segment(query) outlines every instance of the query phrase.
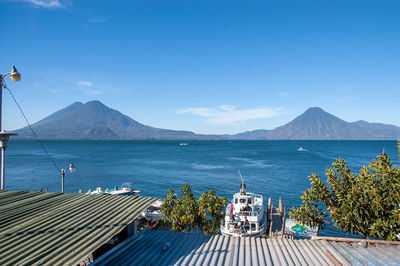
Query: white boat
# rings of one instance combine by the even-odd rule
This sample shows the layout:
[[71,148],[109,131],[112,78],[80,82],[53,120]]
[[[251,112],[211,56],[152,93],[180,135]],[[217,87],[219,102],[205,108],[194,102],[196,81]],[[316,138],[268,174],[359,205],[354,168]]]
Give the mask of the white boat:
[[137,190],[134,190],[131,188],[133,184],[132,182],[127,182],[129,183],[123,183],[120,188],[117,186],[116,185],[114,189],[107,189],[104,191],[110,195],[129,195],[127,196],[134,195],[139,195],[137,194],[141,191]]
[[93,191],[92,192],[89,188],[89,191],[85,194],[93,194],[91,195],[96,194],[105,195],[109,193],[107,193],[100,188],[102,187],[98,187]]
[[266,211],[263,203],[263,199],[262,195],[252,193],[246,191],[246,186],[239,171],[242,181],[239,193],[234,194],[232,200],[226,209],[226,215],[223,220],[221,226],[221,234],[239,237],[252,236],[260,236],[266,232]]
[[159,220],[164,217],[164,214],[160,211],[160,207],[162,203],[162,201],[158,200],[151,205],[151,206],[141,213],[142,217],[143,217],[148,221],[152,223],[153,223]]
[[186,146],[190,144],[186,143],[181,143],[178,145],[182,146]]
[[307,151],[307,150],[301,147],[300,147],[296,150],[301,151]]
[[93,191],[89,190],[86,194],[92,194],[111,195],[139,195],[137,194],[141,191],[137,190],[133,190],[131,187],[133,183],[129,182],[127,183],[123,183],[120,188],[117,186],[116,185],[114,189],[107,189],[103,191],[101,188],[102,187],[95,188],[97,189]]

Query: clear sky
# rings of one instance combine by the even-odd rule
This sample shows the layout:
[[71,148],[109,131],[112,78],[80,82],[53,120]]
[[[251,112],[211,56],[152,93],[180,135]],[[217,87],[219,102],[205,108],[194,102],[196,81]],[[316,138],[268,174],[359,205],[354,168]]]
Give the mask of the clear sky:
[[[76,101],[84,102],[98,100],[144,124],[162,128],[192,130],[197,133],[235,133],[257,129],[271,129],[288,122],[312,106],[317,106],[349,122],[362,120],[400,125],[400,1],[304,0],[223,1],[213,0],[189,1],[143,0],[139,1],[65,0],[0,0],[0,23],[1,27],[0,50],[0,73],[8,72],[13,64],[23,75],[20,83],[5,79],[32,123]],[[3,91],[3,128],[7,130],[17,129],[26,125],[22,117],[7,91]]]

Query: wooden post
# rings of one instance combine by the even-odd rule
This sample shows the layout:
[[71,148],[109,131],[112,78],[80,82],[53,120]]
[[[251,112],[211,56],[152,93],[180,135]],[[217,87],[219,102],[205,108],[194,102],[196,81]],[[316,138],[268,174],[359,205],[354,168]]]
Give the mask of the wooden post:
[[278,211],[281,217],[282,217],[282,199],[280,195],[279,200],[279,202]]
[[271,222],[272,220],[273,208],[273,204],[271,204],[270,215],[269,213],[270,217]]
[[271,197],[269,197],[268,202],[267,210],[268,212],[271,208]]
[[282,239],[285,233],[285,228],[286,214],[286,207],[284,207],[284,214],[282,220]]
[[272,231],[273,221],[271,221],[270,224],[269,233],[269,235],[272,239],[273,235],[272,237]]

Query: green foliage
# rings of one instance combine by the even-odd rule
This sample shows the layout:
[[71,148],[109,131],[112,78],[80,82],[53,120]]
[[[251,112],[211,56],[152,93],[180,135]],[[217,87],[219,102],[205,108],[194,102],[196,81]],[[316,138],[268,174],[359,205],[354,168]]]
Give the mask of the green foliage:
[[198,201],[199,210],[198,214],[201,220],[200,222],[202,227],[202,229],[205,234],[218,234],[218,230],[221,220],[221,212],[226,205],[227,201],[226,197],[218,198],[214,190],[210,190],[209,192],[205,191],[201,196]]
[[172,227],[173,230],[180,231],[190,230],[196,228],[198,223],[198,219],[197,215],[198,211],[198,205],[196,200],[192,192],[191,188],[189,184],[183,185],[181,190],[182,196],[177,201],[176,207],[171,211],[171,216],[173,220]]
[[221,213],[227,202],[226,197],[218,198],[213,190],[209,192],[205,191],[197,201],[196,200],[188,183],[182,186],[181,192],[182,194],[180,198],[177,198],[173,190],[168,190],[167,196],[163,201],[160,209],[161,209],[165,216],[164,220],[170,223],[172,230],[181,232],[196,229],[202,230],[206,234],[217,234],[220,223],[222,218]]
[[169,217],[176,204],[177,199],[176,196],[176,195],[172,189],[169,189],[166,197],[163,201],[160,207],[161,212],[167,217]]
[[398,146],[399,158],[400,160],[400,139],[398,142]]
[[326,171],[327,185],[315,174],[309,176],[311,188],[306,190],[302,196],[303,204],[298,208],[292,208],[289,214],[290,217],[310,226],[318,226],[323,227],[326,221],[325,218],[329,215],[337,228],[349,232],[359,234],[363,237],[373,237],[388,240],[398,240],[395,235],[400,232],[400,169],[392,166],[390,159],[386,154],[380,155],[367,166],[363,166],[358,174],[353,174],[343,159],[340,159],[335,162]]

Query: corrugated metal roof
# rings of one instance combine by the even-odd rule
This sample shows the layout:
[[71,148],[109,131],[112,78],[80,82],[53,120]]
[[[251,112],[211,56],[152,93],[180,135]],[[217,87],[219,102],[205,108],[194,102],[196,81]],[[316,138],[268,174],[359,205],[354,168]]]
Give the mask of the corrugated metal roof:
[[0,191],[0,265],[40,264],[57,265],[65,264],[70,265],[78,264],[99,247],[122,230],[139,216],[141,211],[147,208],[156,199],[147,197],[71,194],[13,191]]
[[247,265],[335,265],[334,261],[343,265],[400,265],[400,247],[392,245],[382,245],[362,247],[358,244],[323,240],[300,240],[253,238],[238,238],[220,235],[212,236],[205,236],[201,234],[182,233],[166,231],[155,231],[147,230],[129,239],[94,261],[94,265]]

